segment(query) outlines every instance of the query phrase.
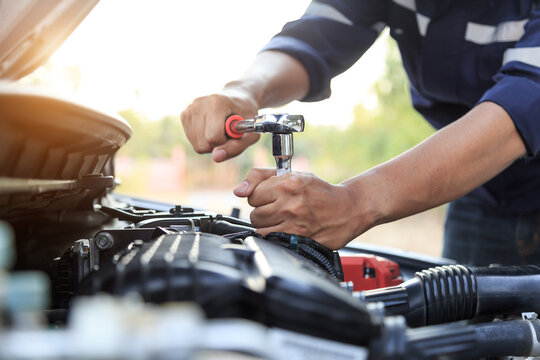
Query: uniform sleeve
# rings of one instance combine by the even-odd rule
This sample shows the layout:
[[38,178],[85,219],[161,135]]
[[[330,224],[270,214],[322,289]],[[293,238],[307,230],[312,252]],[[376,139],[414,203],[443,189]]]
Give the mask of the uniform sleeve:
[[280,33],[273,37],[262,51],[275,50],[284,52],[298,59],[307,70],[310,80],[310,87],[309,92],[303,101],[318,101],[329,97],[331,92],[330,87],[330,82],[333,77],[343,72],[356,62],[359,58],[372,44],[385,26],[387,0],[318,0],[311,3],[304,14],[300,19],[286,24]]
[[496,84],[485,93],[479,102],[490,101],[498,104],[505,109],[512,119],[525,144],[529,157],[536,157],[540,155],[540,5],[531,10],[531,16],[525,26],[524,34],[515,46],[506,50],[503,57],[503,64],[495,78]]

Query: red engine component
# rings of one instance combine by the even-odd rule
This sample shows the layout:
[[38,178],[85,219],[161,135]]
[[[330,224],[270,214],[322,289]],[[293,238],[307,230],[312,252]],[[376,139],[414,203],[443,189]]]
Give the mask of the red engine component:
[[343,269],[345,282],[352,281],[354,285],[353,287],[354,291],[360,291],[398,285],[402,283],[402,279],[400,274],[399,265],[395,262],[378,256],[365,254],[360,254],[353,256],[341,256],[341,261]]

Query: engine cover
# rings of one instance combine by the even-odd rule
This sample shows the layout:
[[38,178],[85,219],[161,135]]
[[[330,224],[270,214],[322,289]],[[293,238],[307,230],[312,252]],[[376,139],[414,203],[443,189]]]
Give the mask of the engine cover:
[[225,318],[238,317],[254,320],[264,324],[300,332],[311,335],[366,346],[371,339],[378,336],[380,329],[372,320],[364,304],[355,299],[324,271],[292,251],[257,237],[231,240],[222,236],[197,232],[165,234],[149,242],[136,241],[131,243],[126,250],[113,256],[111,261],[101,262],[99,271],[92,272],[79,287],[79,294],[92,294],[103,292],[119,295],[134,293],[140,294],[146,301],[158,303],[173,301],[194,301],[201,305],[209,318]]

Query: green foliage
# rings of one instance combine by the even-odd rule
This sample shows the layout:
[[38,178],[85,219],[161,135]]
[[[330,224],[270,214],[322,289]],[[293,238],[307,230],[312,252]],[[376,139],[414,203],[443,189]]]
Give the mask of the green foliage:
[[389,37],[387,44],[388,48],[385,75],[373,86],[378,102],[377,110],[371,111],[359,104],[355,109],[355,118],[353,123],[343,131],[332,127],[310,127],[305,136],[295,138],[298,154],[302,148],[310,148],[310,158],[312,171],[330,182],[339,182],[392,158],[412,147],[433,133],[433,129],[412,107],[407,86],[408,82],[401,64],[401,60],[395,43]]
[[132,109],[119,111],[119,115],[128,121],[133,129],[133,136],[124,147],[120,150],[120,154],[127,155],[135,158],[144,159],[159,157],[170,157],[173,146],[180,145],[188,149],[188,142],[185,136],[180,119],[175,116],[167,116],[157,121],[149,121],[144,114]]

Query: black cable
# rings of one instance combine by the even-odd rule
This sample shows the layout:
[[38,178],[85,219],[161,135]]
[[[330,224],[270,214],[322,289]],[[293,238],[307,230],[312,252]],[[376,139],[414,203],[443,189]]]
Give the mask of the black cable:
[[305,244],[299,246],[298,253],[308,259],[315,263],[321,267],[329,273],[332,277],[332,278],[338,282],[342,282],[343,278],[339,276],[339,275],[334,265],[320,252],[313,248],[312,248]]
[[318,243],[312,239],[306,237],[279,232],[273,232],[264,237],[268,241],[275,243],[281,246],[298,252],[298,254],[311,261],[330,275],[336,282],[344,282],[340,259],[336,252],[329,249]]

